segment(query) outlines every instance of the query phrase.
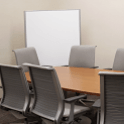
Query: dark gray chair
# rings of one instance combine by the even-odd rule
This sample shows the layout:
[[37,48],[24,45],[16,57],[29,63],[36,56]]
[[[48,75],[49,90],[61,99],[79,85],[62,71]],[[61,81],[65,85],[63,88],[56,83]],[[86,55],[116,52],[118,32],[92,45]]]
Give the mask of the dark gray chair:
[[[112,68],[106,68],[104,69],[111,70],[117,70],[124,71],[124,48],[118,48],[116,52],[114,61],[113,66]],[[94,103],[93,107],[99,108],[98,109],[98,114],[97,112],[98,115],[97,120],[99,117],[99,115],[101,104],[99,99]]]
[[29,48],[25,48],[13,50],[13,51],[15,54],[17,65],[21,65],[25,73],[26,72],[28,71],[28,68],[23,66],[23,63],[29,63],[39,65],[39,62],[38,57],[36,51],[34,47],[27,47]]
[[100,97],[101,101],[101,113],[100,124],[123,124],[124,122],[124,103],[123,105],[124,101],[124,73],[107,72],[101,72],[99,73],[100,77],[100,87],[101,93]]
[[[2,86],[3,92],[3,96],[1,100],[0,106],[3,108],[10,110],[12,110],[12,113],[16,115],[14,116],[17,116],[17,118],[22,119],[29,117],[27,116],[35,117],[30,114],[28,114],[29,108],[31,97],[30,92],[27,81],[25,75],[21,66],[4,65],[0,65],[0,74]],[[26,123],[28,123],[26,119],[25,122]],[[21,112],[21,116],[20,114]]]
[[[24,65],[28,67],[30,72],[31,80],[34,90],[34,100],[33,105],[30,111],[35,114],[40,116],[43,120],[52,122],[56,124],[60,124],[60,122],[70,123],[74,121],[74,119],[78,118],[79,117],[84,113],[90,110],[90,108],[88,107],[84,107],[76,105],[75,104],[75,103],[77,100],[85,97],[85,95],[77,96],[71,98],[65,99],[64,98],[63,92],[61,88],[57,74],[54,68],[50,67],[42,67],[37,65],[27,64],[25,63]],[[90,123],[92,122],[90,121],[89,121]],[[87,124],[86,122],[85,124]]]

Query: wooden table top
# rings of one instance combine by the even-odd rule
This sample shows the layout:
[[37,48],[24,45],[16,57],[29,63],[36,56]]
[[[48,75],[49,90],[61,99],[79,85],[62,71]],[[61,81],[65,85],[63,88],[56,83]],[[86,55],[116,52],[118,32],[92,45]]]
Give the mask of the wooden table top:
[[[99,69],[82,68],[70,67],[55,67],[55,69],[58,75],[61,86],[63,89],[76,92],[89,94],[94,95],[100,95],[100,76],[97,74],[101,71],[118,72],[118,71],[109,70]],[[25,74],[28,82],[32,82],[31,81],[30,77],[29,72],[26,72]]]

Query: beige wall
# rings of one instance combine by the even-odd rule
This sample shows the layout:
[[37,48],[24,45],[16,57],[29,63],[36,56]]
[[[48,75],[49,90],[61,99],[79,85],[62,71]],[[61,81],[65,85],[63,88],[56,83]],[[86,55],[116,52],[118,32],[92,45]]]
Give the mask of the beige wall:
[[77,9],[81,9],[81,37],[82,41],[81,42],[82,44],[97,45],[96,54],[96,65],[100,65],[100,68],[107,67],[112,67],[112,65],[114,58],[115,52],[118,47],[124,47],[124,1],[122,0],[0,0],[0,63],[4,63],[15,64],[15,58],[13,52],[12,54],[12,49],[20,48],[25,47],[24,30],[24,11],[37,10],[50,10]]
[[121,47],[122,48],[124,48],[124,1],[122,0],[59,0],[58,5],[56,9],[81,9],[81,36],[82,40],[81,41],[82,45],[97,45],[96,52],[96,65],[99,65],[101,69],[102,68],[108,67],[112,67],[116,50]]
[[91,3],[85,2],[85,4],[82,8],[82,44],[90,44],[97,45],[96,54],[96,65],[99,65],[101,69],[102,68],[108,67],[112,67],[116,50],[121,47],[122,48],[124,48],[124,1],[120,0],[102,0],[100,1],[98,0],[92,1],[89,2]]
[[0,63],[16,64],[14,55],[12,51],[12,49],[15,49],[25,47],[24,27],[24,11],[39,10],[49,10],[54,9],[54,6],[55,0],[0,0]]

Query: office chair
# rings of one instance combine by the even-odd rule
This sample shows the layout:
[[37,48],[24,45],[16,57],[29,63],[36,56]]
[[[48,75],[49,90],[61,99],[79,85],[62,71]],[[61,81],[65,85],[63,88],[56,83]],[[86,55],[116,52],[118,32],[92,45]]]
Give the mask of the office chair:
[[[118,48],[116,52],[115,57],[113,64],[113,67],[111,68],[106,68],[104,69],[111,70],[117,70],[124,71],[124,48]],[[99,98],[96,102],[95,100],[95,104],[94,102],[93,107],[98,108],[98,110],[97,115],[98,115],[97,119],[99,120],[100,109],[101,105],[100,100]]]
[[26,72],[28,71],[28,68],[23,66],[23,63],[29,63],[39,65],[39,62],[37,54],[35,48],[31,47],[27,48],[25,48],[13,50],[13,51],[15,54],[17,65],[21,65],[25,73]]
[[107,70],[117,70],[124,71],[124,62],[123,64],[124,58],[124,48],[118,48],[116,52],[113,64],[113,67],[111,68],[104,68]]
[[[71,67],[76,67],[91,68],[98,68],[98,66],[95,66],[95,50],[96,46],[82,45],[80,46],[72,46],[70,53],[69,64],[68,66]],[[88,106],[84,103],[87,102],[96,102],[93,100],[88,100],[86,95],[86,98],[81,100],[81,99],[79,100],[83,105]],[[66,97],[67,97],[67,93],[69,92],[65,91],[64,92]],[[76,93],[76,95],[80,95],[80,93]]]
[[123,124],[124,122],[124,103],[123,105],[124,101],[124,73],[107,72],[101,72],[99,73],[100,77],[100,87],[101,93],[100,97],[101,101],[101,113],[100,124]]
[[95,65],[95,50],[96,46],[80,45],[82,46],[72,46],[70,53],[69,64],[70,67],[78,67],[93,68],[97,68]]
[[28,124],[28,122],[27,118],[30,117],[32,118],[36,116],[30,114],[28,111],[29,111],[29,107],[31,98],[30,92],[26,78],[23,72],[23,70],[21,66],[4,65],[0,65],[0,73],[1,81],[3,89],[3,96],[1,100],[0,106],[6,110],[12,110],[12,114],[16,116],[19,119],[25,119],[25,124]]
[[[50,67],[43,67],[36,65],[29,64],[25,63],[24,65],[28,67],[31,79],[32,84],[34,89],[34,100],[31,110],[30,108],[31,113],[33,113],[40,116],[45,122],[48,121],[55,123],[55,124],[66,123],[68,124],[71,123],[79,117],[84,113],[90,110],[90,108],[88,107],[84,107],[76,105],[75,106],[75,102],[79,99],[83,98],[87,95],[76,96],[71,98],[65,99],[64,98],[63,92],[61,88],[57,74],[54,68]],[[92,122],[90,121],[89,121],[90,124]]]
[[[29,63],[39,65],[39,62],[38,57],[36,51],[34,47],[27,47],[29,48],[25,48],[13,50],[14,54],[15,52],[16,61],[17,65],[18,65],[22,66],[22,67],[25,73],[26,72],[28,71],[28,68],[23,66],[23,62],[24,63],[27,63],[25,62]],[[33,92],[32,85],[30,82],[29,85],[30,90],[32,90]]]
[[117,49],[114,61],[112,70],[117,70],[124,71],[124,48],[120,48],[118,49]]

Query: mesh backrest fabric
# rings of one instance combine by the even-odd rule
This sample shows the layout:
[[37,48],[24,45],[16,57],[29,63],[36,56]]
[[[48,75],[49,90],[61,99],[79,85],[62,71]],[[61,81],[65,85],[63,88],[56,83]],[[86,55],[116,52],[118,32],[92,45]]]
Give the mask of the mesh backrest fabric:
[[105,90],[104,89],[105,110],[104,108],[105,112],[105,123],[103,124],[123,124],[124,122],[124,76],[118,76],[107,75],[107,77],[106,75],[104,79],[105,81],[104,88]]
[[69,66],[76,67],[94,67],[95,63],[95,46],[89,46],[85,45],[87,46],[73,46],[71,49],[69,62]]
[[114,61],[113,66],[113,70],[120,70],[124,71],[124,48],[121,48],[117,49]]
[[2,77],[2,82],[4,89],[4,97],[2,103],[5,106],[7,106],[11,108],[11,107],[16,110],[21,110],[19,111],[23,110],[24,105],[25,101],[25,95],[24,88],[22,84],[20,75],[19,70],[20,69],[5,67],[1,67],[1,72],[2,76],[1,79]]
[[[36,68],[30,68],[33,82],[35,89],[36,95],[35,93],[36,101],[34,105],[34,107],[32,111],[35,113],[37,113],[37,112],[42,114],[43,115],[48,116],[52,118],[55,118],[56,115],[58,110],[59,102],[58,95],[59,97],[59,91],[57,94],[56,87],[59,84],[55,84],[53,75],[52,70],[44,70]],[[62,91],[60,87],[59,85],[59,89],[62,93]],[[62,100],[64,98],[60,98],[62,102]]]
[[30,48],[25,48],[14,50],[16,58],[17,64],[22,66],[22,67],[25,73],[26,72],[28,71],[28,68],[25,66],[23,66],[23,63],[29,63],[39,65],[39,62],[38,57],[36,51],[33,47],[28,47]]

